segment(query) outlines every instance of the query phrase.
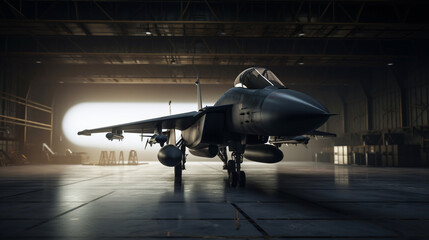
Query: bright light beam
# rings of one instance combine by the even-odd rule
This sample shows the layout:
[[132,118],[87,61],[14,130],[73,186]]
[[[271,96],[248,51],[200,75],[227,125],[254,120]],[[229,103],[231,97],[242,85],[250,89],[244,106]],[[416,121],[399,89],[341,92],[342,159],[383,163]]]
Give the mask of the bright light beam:
[[[124,141],[110,141],[105,137],[106,133],[92,134],[92,137],[77,135],[77,132],[85,129],[89,129],[149,119],[169,115],[169,109],[168,102],[164,103],[157,102],[147,103],[123,102],[125,103],[109,102],[88,102],[75,105],[67,111],[63,119],[62,127],[65,137],[74,144],[85,147],[116,149],[139,149],[144,148],[146,138],[142,143],[139,134],[128,133],[124,133]],[[173,103],[171,107],[173,114],[195,111],[196,108],[195,103]],[[176,133],[176,137],[180,137],[180,133]],[[158,144],[156,149],[159,149]]]

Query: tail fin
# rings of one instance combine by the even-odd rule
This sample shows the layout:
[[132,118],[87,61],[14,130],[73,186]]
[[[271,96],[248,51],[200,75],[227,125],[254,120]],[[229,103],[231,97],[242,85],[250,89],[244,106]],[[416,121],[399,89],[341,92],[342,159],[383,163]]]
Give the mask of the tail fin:
[[198,110],[202,109],[202,99],[201,90],[199,78],[199,74],[197,74],[197,81],[195,83],[197,87],[197,96]]

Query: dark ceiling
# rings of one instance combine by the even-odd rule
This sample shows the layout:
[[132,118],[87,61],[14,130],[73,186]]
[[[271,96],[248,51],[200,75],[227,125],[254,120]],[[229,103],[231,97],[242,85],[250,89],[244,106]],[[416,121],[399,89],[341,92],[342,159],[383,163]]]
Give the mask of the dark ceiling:
[[[255,65],[271,67],[279,77],[288,76],[286,82],[301,84],[343,84],[355,79],[346,73],[363,69],[418,59],[428,53],[429,21],[427,15],[429,8],[429,1],[359,1],[355,0],[269,1],[116,1],[112,0],[96,1],[53,1],[24,0],[20,1],[2,0],[0,4],[0,33],[1,59],[26,65],[33,72],[42,74],[46,78],[59,83],[193,83],[198,72],[204,83],[232,83],[234,77],[246,67]],[[330,78],[334,71],[336,78]]]

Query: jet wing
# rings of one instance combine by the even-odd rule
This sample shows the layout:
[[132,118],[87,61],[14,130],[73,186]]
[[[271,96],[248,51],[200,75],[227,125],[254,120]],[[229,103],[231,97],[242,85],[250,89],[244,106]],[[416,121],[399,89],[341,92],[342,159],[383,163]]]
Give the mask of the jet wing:
[[89,136],[93,133],[114,132],[118,131],[122,131],[130,133],[154,133],[154,129],[171,129],[184,130],[190,126],[202,116],[207,113],[210,112],[224,111],[232,105],[223,105],[221,106],[206,107],[197,112],[197,111],[190,112],[179,114],[172,115],[156,118],[134,122],[92,129],[88,129],[78,132],[78,135],[85,135]]
[[306,134],[306,135],[313,136],[331,137],[335,137],[338,136],[334,133],[324,132],[315,130],[313,131],[312,131]]
[[193,111],[195,112],[190,112],[162,117],[122,124],[92,129],[88,129],[78,132],[78,135],[85,135],[89,136],[93,133],[101,133],[106,132],[121,131],[133,133],[153,133],[155,129],[161,128],[162,129],[176,129],[181,130],[185,129],[195,122],[195,117],[199,115],[199,112]]

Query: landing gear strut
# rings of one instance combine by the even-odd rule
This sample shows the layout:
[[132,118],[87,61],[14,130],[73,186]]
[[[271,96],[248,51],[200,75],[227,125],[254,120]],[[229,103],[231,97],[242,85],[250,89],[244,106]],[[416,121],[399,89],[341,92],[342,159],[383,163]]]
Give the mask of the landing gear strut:
[[218,157],[222,160],[223,164],[224,162],[223,169],[226,170],[228,169],[227,165],[228,159],[227,150],[226,152],[226,147],[221,147],[223,148],[219,148]]
[[237,185],[243,188],[246,184],[246,176],[244,171],[241,171],[241,164],[243,160],[243,156],[241,152],[239,151],[235,151],[237,152],[233,152],[231,156],[231,160],[228,161],[227,165],[229,186],[232,187],[237,187]]
[[180,162],[179,164],[174,167],[175,180],[176,184],[177,182],[181,182],[182,176],[182,163]]
[[176,183],[181,182],[182,178],[182,171],[185,170],[186,156],[187,158],[186,151],[186,146],[183,144],[184,143],[179,141],[179,144],[176,144],[179,146],[182,153],[182,160],[179,164],[174,167],[175,181]]
[[186,146],[182,143],[180,146],[180,147],[182,154],[182,170],[186,170],[185,165],[187,156],[186,151]]

